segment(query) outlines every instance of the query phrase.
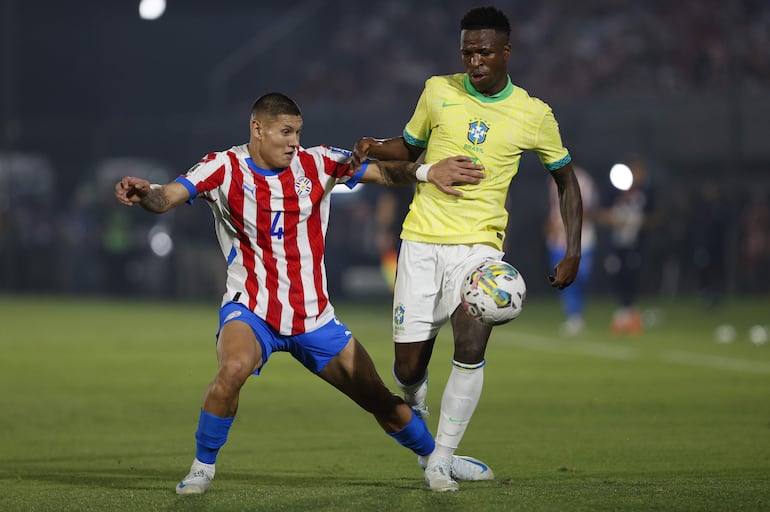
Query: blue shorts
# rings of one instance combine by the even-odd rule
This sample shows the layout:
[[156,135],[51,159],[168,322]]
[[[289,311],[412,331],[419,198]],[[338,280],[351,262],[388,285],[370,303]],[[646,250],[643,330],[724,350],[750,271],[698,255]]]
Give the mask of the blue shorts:
[[[266,364],[272,352],[289,352],[297,360],[313,373],[319,373],[337,354],[343,350],[352,336],[351,332],[347,326],[338,321],[336,317],[320,328],[313,331],[292,336],[282,335],[277,332],[264,321],[242,304],[234,302],[230,302],[221,307],[219,314],[220,320],[219,331],[228,322],[236,320],[244,322],[250,326],[262,349],[262,368]],[[255,376],[260,374],[261,368],[254,371]]]

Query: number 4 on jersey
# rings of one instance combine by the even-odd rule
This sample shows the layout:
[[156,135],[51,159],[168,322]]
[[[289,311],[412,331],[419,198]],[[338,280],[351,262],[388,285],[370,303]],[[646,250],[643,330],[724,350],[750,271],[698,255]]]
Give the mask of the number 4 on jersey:
[[282,226],[278,227],[278,223],[281,216],[281,212],[276,212],[271,226],[270,233],[271,236],[275,237],[279,240],[283,238],[284,230]]

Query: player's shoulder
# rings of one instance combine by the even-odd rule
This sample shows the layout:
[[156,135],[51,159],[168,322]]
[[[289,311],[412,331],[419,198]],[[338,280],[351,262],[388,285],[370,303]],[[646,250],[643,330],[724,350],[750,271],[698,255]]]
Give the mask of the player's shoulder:
[[464,91],[464,73],[458,73],[456,74],[431,76],[426,80],[425,85],[426,90],[453,89]]
[[205,155],[188,170],[187,174],[197,171],[204,174],[218,172],[221,168],[226,173],[230,173],[239,168],[245,168],[249,167],[248,160],[250,157],[247,144],[241,144],[225,149],[209,153]]
[[550,110],[550,106],[540,98],[530,95],[529,91],[521,86],[515,85],[510,97],[511,101],[515,102],[521,105],[524,105],[533,110],[542,111]]
[[322,144],[308,148],[299,147],[298,154],[304,153],[314,155],[321,155],[338,159],[348,159],[352,156],[352,152],[350,150],[329,145]]
[[212,162],[222,162],[234,156],[238,158],[248,158],[249,156],[248,150],[246,144],[233,146],[227,149],[210,152],[203,156],[196,164],[206,164]]

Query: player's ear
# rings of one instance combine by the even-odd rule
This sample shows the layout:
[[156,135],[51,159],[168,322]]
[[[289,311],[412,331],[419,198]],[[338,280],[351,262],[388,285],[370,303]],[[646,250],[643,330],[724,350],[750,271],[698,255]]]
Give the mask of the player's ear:
[[263,133],[263,128],[262,124],[260,120],[253,117],[250,122],[251,133],[251,137],[256,140],[261,140]]

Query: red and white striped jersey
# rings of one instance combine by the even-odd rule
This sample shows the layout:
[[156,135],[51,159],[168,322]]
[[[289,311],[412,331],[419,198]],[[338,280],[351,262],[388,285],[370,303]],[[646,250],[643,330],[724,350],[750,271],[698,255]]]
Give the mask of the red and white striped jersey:
[[222,304],[233,301],[242,303],[284,336],[312,331],[324,325],[334,317],[334,310],[328,296],[324,258],[325,240],[330,208],[330,192],[336,184],[343,183],[352,188],[363,173],[365,166],[354,176],[349,176],[349,151],[324,146],[298,149],[288,168],[278,172],[257,167],[251,159],[246,144],[224,151],[209,154],[177,180],[188,188],[192,199],[198,195],[208,201],[214,215],[217,237],[228,266],[226,292]]

